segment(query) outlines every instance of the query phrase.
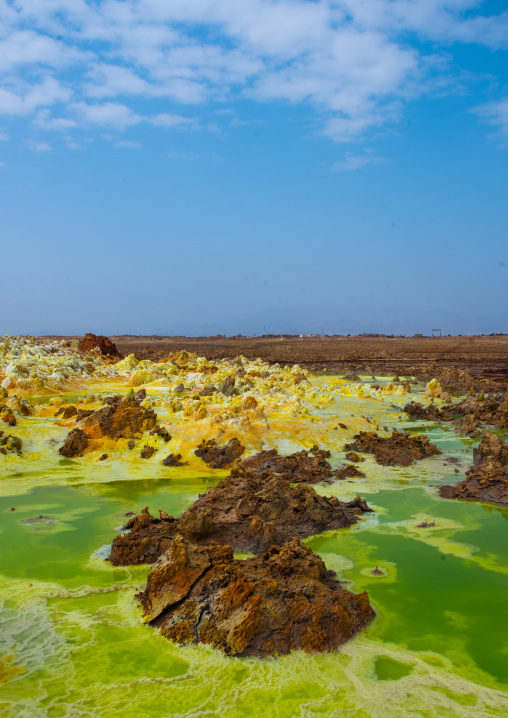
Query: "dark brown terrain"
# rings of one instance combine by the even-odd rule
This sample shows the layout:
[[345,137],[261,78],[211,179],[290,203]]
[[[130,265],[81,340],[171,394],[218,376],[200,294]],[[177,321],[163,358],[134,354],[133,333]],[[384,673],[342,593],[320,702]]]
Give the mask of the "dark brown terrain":
[[403,374],[413,367],[435,363],[444,369],[468,370],[473,376],[483,377],[499,381],[501,385],[508,386],[508,335],[490,336],[444,337],[437,338],[375,337],[352,336],[348,337],[234,337],[230,338],[214,337],[196,337],[116,336],[111,338],[123,355],[134,353],[138,359],[158,360],[166,357],[170,353],[184,349],[210,359],[233,358],[241,354],[251,360],[259,357],[271,363],[290,364],[299,364],[310,370],[331,373],[340,373],[346,370],[354,369],[364,374],[377,373],[386,375]]

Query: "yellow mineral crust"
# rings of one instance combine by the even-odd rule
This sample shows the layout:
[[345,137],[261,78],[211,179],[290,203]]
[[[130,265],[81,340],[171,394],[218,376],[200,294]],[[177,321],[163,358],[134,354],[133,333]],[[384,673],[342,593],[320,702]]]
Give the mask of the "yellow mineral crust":
[[[136,435],[133,450],[127,438],[115,440],[87,431],[89,442],[80,460],[96,463],[103,453],[133,465],[159,465],[167,453],[181,454],[189,470],[203,471],[208,468],[194,454],[195,448],[204,440],[214,439],[223,444],[236,437],[250,453],[273,447],[288,452],[317,445],[341,453],[345,442],[359,431],[382,431],[395,407],[389,408],[394,399],[400,398],[401,407],[409,389],[409,384],[387,382],[381,387],[366,383],[347,383],[336,377],[311,377],[307,371],[298,366],[271,365],[259,359],[252,361],[240,355],[234,360],[211,361],[185,351],[171,354],[162,361],[137,360],[132,354],[114,364],[81,351],[67,342],[43,343],[30,338],[5,337],[0,340],[0,382],[8,394],[8,402],[18,420],[19,434],[24,444],[23,454],[33,459],[46,454],[54,456],[70,431],[76,427],[75,415],[67,419],[56,412],[73,404],[78,409],[97,410],[103,406],[105,396],[115,394],[134,394],[143,388],[147,394],[141,405],[156,412],[158,425],[167,430],[172,438],[167,442],[157,435]],[[23,416],[19,398],[31,395],[31,416]],[[157,450],[150,458],[140,458],[140,452],[146,445]],[[9,457],[9,462],[23,461],[18,457]]]

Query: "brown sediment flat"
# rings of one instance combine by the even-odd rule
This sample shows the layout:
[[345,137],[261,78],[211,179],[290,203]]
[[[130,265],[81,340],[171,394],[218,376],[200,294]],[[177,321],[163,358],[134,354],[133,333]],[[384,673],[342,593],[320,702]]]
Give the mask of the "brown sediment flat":
[[435,362],[442,369],[466,370],[474,376],[493,380],[501,386],[508,385],[508,335],[430,338],[341,336],[315,338],[278,335],[262,337],[193,337],[117,336],[111,337],[122,354],[134,353],[138,359],[158,360],[166,357],[169,353],[182,350],[195,352],[208,359],[233,358],[241,354],[250,359],[260,358],[271,363],[290,364],[299,364],[308,369],[330,373],[341,373],[345,370],[355,370],[362,374],[377,373],[387,375],[397,374],[406,375],[413,368],[428,366]]
[[274,546],[259,557],[235,561],[232,547],[213,544],[206,546],[195,546],[181,536],[176,536],[169,551],[152,567],[145,590],[137,596],[144,611],[144,621],[158,628],[163,636],[180,644],[191,643],[207,644],[229,655],[244,656],[282,655],[298,649],[308,652],[332,651],[349,640],[375,617],[366,592],[354,594],[340,587],[319,557],[296,538],[282,547]]

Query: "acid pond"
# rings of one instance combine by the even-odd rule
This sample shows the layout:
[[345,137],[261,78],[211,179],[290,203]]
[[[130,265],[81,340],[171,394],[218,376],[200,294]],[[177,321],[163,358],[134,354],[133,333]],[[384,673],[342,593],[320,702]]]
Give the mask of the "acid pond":
[[[316,393],[302,397],[303,417],[282,419],[275,406],[266,413],[273,430],[264,442],[285,452],[301,446],[309,447],[317,436],[319,445],[332,451],[332,467],[343,461],[345,435],[336,429],[338,421],[422,430],[444,453],[404,468],[377,466],[370,456],[360,465],[367,477],[317,487],[318,492],[348,500],[360,493],[376,511],[352,528],[318,535],[305,541],[352,591],[367,590],[378,618],[335,654],[309,655],[299,652],[284,657],[264,659],[232,659],[204,646],[175,646],[141,622],[134,596],[146,579],[148,567],[116,568],[104,561],[105,549],[129,514],[147,506],[177,515],[224,475],[193,462],[182,468],[163,468],[160,454],[148,462],[119,451],[100,463],[95,455],[71,460],[61,458],[56,450],[69,430],[44,411],[20,421],[14,431],[28,446],[22,457],[0,457],[0,575],[0,715],[4,718],[144,717],[265,716],[281,718],[316,716],[457,718],[508,715],[508,510],[438,498],[434,485],[460,481],[471,462],[473,443],[444,427],[410,423],[400,409],[408,397],[381,399],[355,390],[338,392],[329,400],[321,401],[320,386],[343,386],[337,378],[312,379]],[[294,424],[305,421],[305,432],[295,438]],[[147,388],[154,401],[161,389]],[[170,420],[157,408],[160,422]]]

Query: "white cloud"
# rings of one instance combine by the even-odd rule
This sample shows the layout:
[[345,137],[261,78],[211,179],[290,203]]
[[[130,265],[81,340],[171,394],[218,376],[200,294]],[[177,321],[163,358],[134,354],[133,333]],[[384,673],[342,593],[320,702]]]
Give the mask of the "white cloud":
[[197,127],[197,122],[192,118],[188,118],[177,115],[165,113],[162,113],[145,119],[150,123],[155,126],[170,128],[168,127]]
[[[190,127],[193,122],[174,113],[171,103],[199,105],[208,102],[226,102],[241,96],[264,102],[306,103],[314,108],[322,122],[322,132],[336,141],[351,142],[377,126],[397,119],[404,102],[430,89],[429,77],[450,72],[439,60],[439,43],[448,48],[452,42],[476,43],[495,48],[508,46],[508,12],[489,16],[477,0],[170,0],[30,0],[0,1],[0,114],[29,115],[39,112],[33,123],[40,129],[70,131],[77,127],[108,127],[120,132],[143,121],[157,127]],[[41,114],[39,109],[60,103],[59,117]],[[157,103],[157,112],[145,109],[148,102]]]
[[480,117],[498,129],[496,135],[500,139],[508,141],[508,97],[499,101],[489,103],[476,107],[473,111]]
[[142,147],[141,143],[134,141],[123,140],[119,140],[114,143],[115,148],[123,149],[139,149]]
[[30,149],[36,152],[43,153],[48,152],[53,150],[53,147],[49,143],[42,141],[37,142],[30,142],[28,145]]
[[47,109],[41,109],[36,114],[33,121],[33,125],[39,129],[46,130],[55,130],[59,131],[64,130],[69,130],[77,127],[78,123],[74,120],[68,118],[58,117],[52,117],[50,111]]
[[5,133],[4,132],[0,132],[0,141],[7,141],[9,140],[9,136]]
[[332,166],[332,171],[358,171],[369,164],[378,163],[386,161],[384,158],[376,156],[372,152],[368,150],[360,154],[346,153],[345,159],[335,162]]
[[90,125],[95,125],[123,130],[140,122],[141,118],[125,105],[118,103],[90,104],[83,102],[77,102],[72,105],[71,108],[81,120]]
[[20,82],[10,87],[6,86],[0,88],[0,114],[13,115],[26,115],[30,114],[40,107],[54,104],[54,103],[67,101],[71,97],[71,92],[60,84],[55,78],[47,77],[42,82],[35,84],[31,84],[24,82]]

